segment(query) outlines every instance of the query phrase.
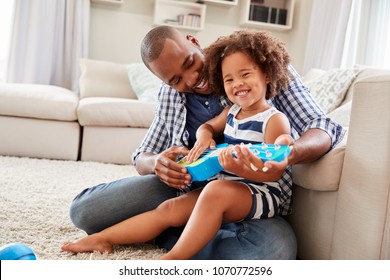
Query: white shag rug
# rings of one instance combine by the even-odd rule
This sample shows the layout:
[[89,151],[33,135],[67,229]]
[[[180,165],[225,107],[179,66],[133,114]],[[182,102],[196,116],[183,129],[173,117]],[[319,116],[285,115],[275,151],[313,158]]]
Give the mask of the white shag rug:
[[130,176],[139,176],[134,167],[130,165],[119,165],[90,162],[38,159],[0,156],[0,246],[10,243],[21,242],[31,247],[39,260],[122,260],[131,259],[150,260],[157,259],[164,251],[151,244],[137,244],[129,246],[116,246],[113,254],[102,254],[97,252],[89,253],[81,253],[76,255],[61,251],[60,247],[62,243],[76,240],[86,235],[83,231],[79,230],[71,223],[68,212],[70,204],[74,197],[85,188],[104,182],[107,182]]

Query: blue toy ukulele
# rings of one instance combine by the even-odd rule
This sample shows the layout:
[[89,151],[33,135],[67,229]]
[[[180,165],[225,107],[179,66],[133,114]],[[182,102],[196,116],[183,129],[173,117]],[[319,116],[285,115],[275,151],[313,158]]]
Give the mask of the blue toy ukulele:
[[[202,181],[206,180],[215,175],[223,170],[223,169],[218,160],[218,156],[222,149],[230,146],[226,143],[217,145],[216,149],[208,149],[203,152],[199,159],[188,165],[186,163],[186,157],[182,158],[178,163],[187,168],[188,173],[192,176],[192,181]],[[263,143],[261,144],[247,144],[251,152],[259,158],[264,162],[271,160],[279,162],[285,159],[289,155],[290,151],[290,147],[286,145],[268,144]]]

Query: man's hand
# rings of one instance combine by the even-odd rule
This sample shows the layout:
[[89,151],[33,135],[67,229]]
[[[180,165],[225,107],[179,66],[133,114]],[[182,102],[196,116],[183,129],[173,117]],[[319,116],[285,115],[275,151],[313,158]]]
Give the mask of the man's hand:
[[179,189],[185,189],[187,185],[190,185],[191,181],[191,176],[187,172],[186,168],[175,162],[176,158],[180,155],[187,155],[189,151],[186,147],[173,146],[156,156],[154,163],[154,172],[163,182],[171,187]]

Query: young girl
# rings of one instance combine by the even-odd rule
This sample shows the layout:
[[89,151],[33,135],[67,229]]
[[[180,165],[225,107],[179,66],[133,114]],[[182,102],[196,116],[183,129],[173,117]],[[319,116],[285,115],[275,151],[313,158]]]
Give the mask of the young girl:
[[176,244],[162,259],[189,259],[207,244],[215,235],[223,222],[237,222],[248,219],[270,218],[278,214],[279,208],[289,199],[290,189],[282,189],[278,182],[283,174],[279,173],[268,174],[253,166],[249,168],[244,164],[241,143],[273,143],[280,134],[290,134],[290,126],[286,117],[268,104],[268,99],[287,86],[289,77],[288,70],[289,56],[282,44],[266,32],[246,31],[238,31],[227,37],[222,37],[205,50],[206,54],[205,66],[210,76],[210,81],[217,94],[226,94],[234,104],[223,111],[220,115],[200,126],[197,132],[197,141],[187,156],[187,162],[195,161],[205,149],[215,147],[215,139],[223,133],[227,142],[234,145],[235,157],[230,147],[222,150],[218,159],[224,171],[202,188],[193,190],[175,198],[164,202],[155,209],[131,218],[95,234],[85,237],[74,243],[67,243],[62,246],[62,250],[76,253],[89,251],[112,252],[113,245],[137,243],[152,240],[168,227],[186,226]]

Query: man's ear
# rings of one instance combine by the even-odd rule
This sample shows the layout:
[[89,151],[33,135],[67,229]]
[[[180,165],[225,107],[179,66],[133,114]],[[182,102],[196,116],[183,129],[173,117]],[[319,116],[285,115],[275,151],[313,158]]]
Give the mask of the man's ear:
[[186,39],[196,46],[200,48],[200,45],[198,40],[192,35],[186,35]]

